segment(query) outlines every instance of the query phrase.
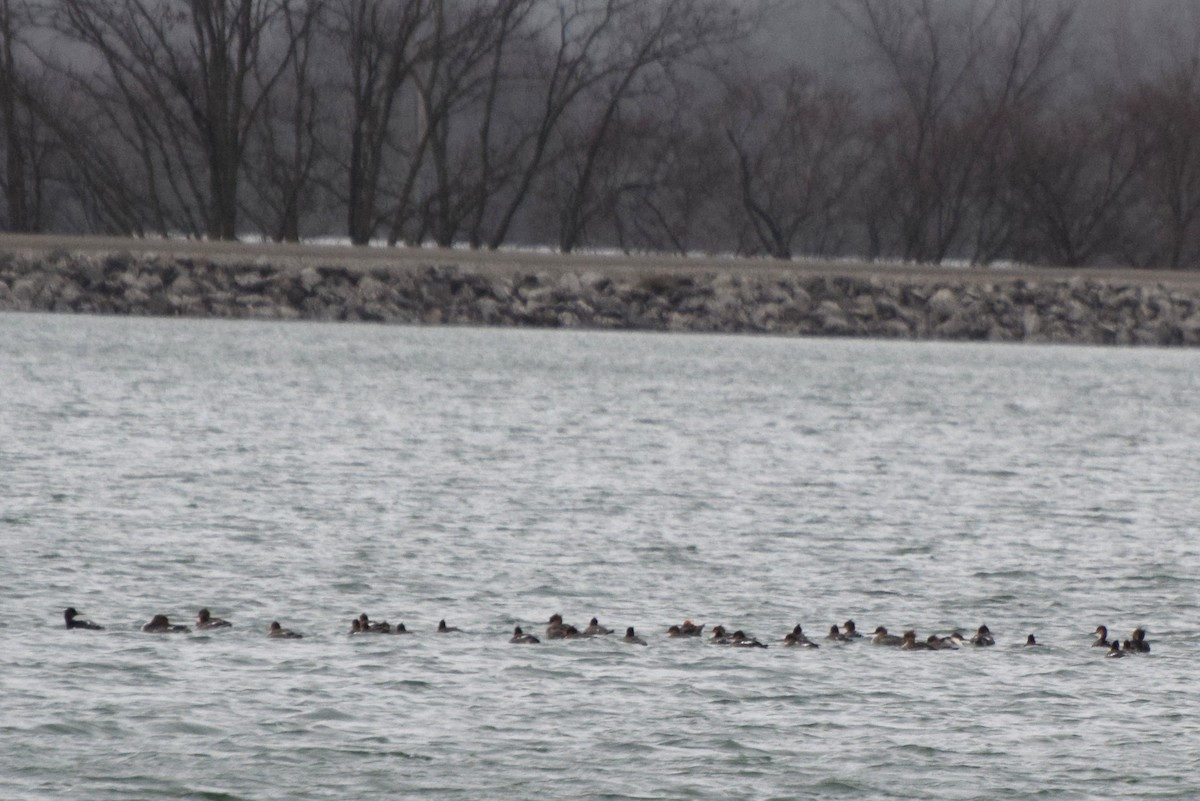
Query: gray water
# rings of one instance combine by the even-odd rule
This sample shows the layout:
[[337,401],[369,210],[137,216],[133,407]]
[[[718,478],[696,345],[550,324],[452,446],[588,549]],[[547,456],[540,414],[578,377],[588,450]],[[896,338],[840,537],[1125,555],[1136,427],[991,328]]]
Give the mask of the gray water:
[[[1200,591],[1200,354],[1192,352],[5,315],[0,328],[0,799],[572,799],[1194,797],[1200,789],[1200,689],[1195,685]],[[925,634],[990,625],[999,645],[953,652],[905,652],[858,643],[797,652],[777,642],[797,622],[814,638],[845,619]],[[615,637],[509,646],[514,624],[540,634],[553,611],[582,626],[594,614],[614,629],[634,625],[650,646],[628,646]],[[773,647],[741,650],[663,635],[683,618],[746,629]],[[202,605],[235,623],[229,631],[163,636],[138,631],[155,612],[188,623]],[[1152,654],[1104,659],[1089,633],[1102,622],[1121,636],[1147,626]],[[413,637],[347,636],[350,619],[363,611],[416,631]],[[65,631],[60,612],[72,604],[107,630]],[[294,642],[264,638],[270,620],[306,633]],[[440,618],[466,633],[434,636]],[[1046,646],[1020,648],[1030,631]]]

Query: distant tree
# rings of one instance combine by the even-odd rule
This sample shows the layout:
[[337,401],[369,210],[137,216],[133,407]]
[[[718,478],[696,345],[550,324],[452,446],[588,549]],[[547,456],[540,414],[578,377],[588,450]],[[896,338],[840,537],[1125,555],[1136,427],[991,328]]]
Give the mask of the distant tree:
[[[69,42],[69,59],[58,64],[88,106],[84,111],[121,152],[110,157],[116,160],[131,152],[143,171],[134,179],[156,206],[157,227],[186,226],[185,230],[217,239],[237,238],[239,180],[251,130],[276,82],[287,68],[294,51],[271,52],[267,46],[269,31],[299,0],[49,0],[54,28]],[[79,138],[98,133],[88,120],[79,116],[73,132],[64,124],[62,132]],[[68,145],[78,157],[87,157],[94,147],[75,140]],[[178,212],[164,207],[169,197],[178,205]]]
[[839,251],[849,237],[853,216],[847,206],[857,189],[871,152],[851,96],[843,90],[821,85],[808,73],[793,68],[752,84],[732,87],[726,101],[726,137],[732,150],[738,182],[738,204],[755,243],[751,251],[789,260],[798,248],[803,254],[818,255]]
[[[703,57],[743,39],[751,24],[750,6],[732,6],[722,0],[641,0],[631,3],[608,3],[616,24],[612,29],[613,41],[607,42],[596,58],[594,69],[607,77],[585,88],[585,100],[564,120],[575,124],[568,141],[574,145],[562,149],[562,157],[570,165],[566,175],[566,189],[560,205],[559,248],[568,253],[583,242],[591,219],[603,208],[612,204],[610,198],[595,195],[598,167],[611,130],[623,106],[636,97],[651,98],[668,94],[674,70],[686,60],[695,59],[703,63]],[[704,65],[715,66],[715,59]]]
[[287,67],[272,90],[262,96],[261,110],[250,130],[244,167],[251,198],[242,204],[242,214],[267,236],[278,241],[299,241],[303,218],[314,211],[318,203],[317,174],[325,158],[317,136],[328,115],[323,113],[318,75],[319,28],[325,0],[309,0],[304,4],[285,8],[281,13],[274,45],[288,52]]
[[1147,224],[1138,237],[1142,253],[1127,253],[1132,260],[1175,268],[1200,260],[1200,61],[1192,59],[1166,69],[1156,80],[1143,82],[1129,91],[1126,109],[1129,120],[1139,138],[1144,155],[1135,190],[1147,208]]
[[[448,9],[439,1],[422,48],[425,56],[414,71],[414,84],[422,124],[420,145],[427,158],[432,190],[420,205],[427,213],[419,219],[417,242],[429,231],[438,245],[451,246],[464,231],[473,243],[477,243],[483,199],[495,169],[491,138],[503,76],[504,52],[536,7],[532,0],[461,0]],[[405,176],[391,238],[394,242],[412,205],[404,202],[413,194],[415,173]]]
[[1024,260],[1072,267],[1083,266],[1118,252],[1128,212],[1134,200],[1134,183],[1143,164],[1144,152],[1131,124],[1114,102],[1095,104],[1092,112],[1062,113],[1046,121],[1029,120],[1020,132],[1012,170],[1019,217],[1025,232],[1025,247],[1017,252]]
[[439,0],[331,0],[330,33],[345,66],[344,83],[335,86],[334,102],[344,96],[344,126],[333,129],[326,147],[335,155],[343,180],[338,180],[329,187],[346,208],[348,234],[353,244],[366,245],[390,217],[382,196],[386,177],[404,165],[415,171],[422,147],[413,143],[424,138],[417,106],[402,95],[423,55],[419,50],[420,30],[429,24]]
[[2,180],[4,205],[2,223],[6,230],[21,232],[38,230],[40,223],[39,194],[43,185],[36,171],[36,138],[37,121],[30,112],[26,99],[30,85],[26,64],[17,53],[28,48],[23,36],[31,24],[31,10],[28,3],[17,0],[0,0],[0,138],[4,155]]
[[[894,232],[896,255],[908,260],[941,261],[958,249],[982,254],[994,250],[995,230],[981,231],[979,226],[1004,227],[1003,219],[996,221],[1000,147],[1006,134],[1004,126],[1022,115],[1013,111],[1035,106],[1054,79],[1074,7],[1057,3],[1050,12],[1036,0],[993,0],[983,3],[956,3],[943,0],[915,0],[901,3],[884,0],[844,0],[843,12],[865,39],[885,77],[885,86],[894,103],[882,113],[874,128],[878,157],[869,190],[880,202],[862,205],[886,217],[866,222],[881,237],[885,228]],[[978,227],[973,237],[966,230],[972,223]]]
[[673,252],[682,255],[709,250],[731,252],[736,229],[725,200],[737,193],[727,161],[716,156],[729,146],[716,122],[722,109],[703,95],[704,90],[691,83],[676,83],[669,94],[641,100],[619,115],[604,149],[605,159],[596,173],[603,185],[595,193],[610,200],[602,212],[616,245],[623,250]]

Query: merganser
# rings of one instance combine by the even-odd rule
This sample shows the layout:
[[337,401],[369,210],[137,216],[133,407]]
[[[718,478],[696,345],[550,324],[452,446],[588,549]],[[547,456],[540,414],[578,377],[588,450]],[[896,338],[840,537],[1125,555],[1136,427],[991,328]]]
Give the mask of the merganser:
[[541,642],[535,635],[524,633],[520,626],[516,626],[513,631],[513,634],[509,641],[511,644],[535,644]]
[[899,647],[903,641],[902,637],[888,634],[887,629],[882,626],[878,626],[874,632],[874,636],[871,642],[876,645]]
[[201,630],[206,629],[210,629],[231,627],[232,625],[229,621],[212,617],[208,609],[204,608],[199,610],[197,617],[196,628]]
[[995,641],[992,636],[990,631],[986,625],[981,625],[978,629],[976,633],[971,639],[971,644],[977,646],[991,646],[995,645]]
[[792,647],[819,648],[818,644],[810,640],[802,631],[801,625],[797,624],[792,631],[785,635],[783,641],[785,646]]
[[187,625],[171,625],[167,616],[159,614],[154,616],[149,622],[142,627],[142,632],[157,633],[186,633],[192,631]]
[[77,619],[78,612],[74,607],[70,607],[64,610],[64,617],[66,629],[104,630],[103,626],[84,619]]
[[292,630],[283,628],[278,621],[274,621],[270,624],[267,636],[273,638],[287,638],[298,639],[303,637],[303,635]]

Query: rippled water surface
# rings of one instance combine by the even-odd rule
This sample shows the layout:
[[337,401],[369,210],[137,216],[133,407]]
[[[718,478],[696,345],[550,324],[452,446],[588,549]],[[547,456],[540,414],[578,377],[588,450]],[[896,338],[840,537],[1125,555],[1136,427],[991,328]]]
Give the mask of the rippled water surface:
[[[1192,352],[0,315],[0,799],[177,799],[1025,798],[1194,797],[1200,788],[1200,638],[1200,354]],[[798,652],[777,642],[797,622],[813,637],[851,616],[861,627],[945,633],[989,624],[997,647],[925,654],[856,644]],[[553,611],[580,625],[593,615],[614,628],[634,625],[650,646],[628,646],[614,636],[525,647],[506,643],[514,624],[539,633]],[[773,647],[738,650],[662,634],[684,618],[746,629]],[[203,605],[236,625],[212,634],[154,636],[138,629],[155,612],[187,623]],[[1121,634],[1146,625],[1154,653],[1115,661],[1088,646],[1099,622]],[[350,619],[364,611],[415,631],[412,637],[347,636]],[[73,604],[107,630],[65,631],[60,611]],[[308,635],[301,641],[268,640],[262,635],[272,619]],[[466,633],[433,635],[440,618]],[[1030,631],[1047,645],[1020,648]]]

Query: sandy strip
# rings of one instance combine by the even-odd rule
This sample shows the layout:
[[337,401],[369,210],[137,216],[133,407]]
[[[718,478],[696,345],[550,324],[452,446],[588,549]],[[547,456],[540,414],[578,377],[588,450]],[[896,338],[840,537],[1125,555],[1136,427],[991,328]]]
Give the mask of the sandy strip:
[[920,283],[943,281],[955,282],[1002,283],[1019,280],[1042,282],[1068,280],[1074,277],[1106,282],[1200,288],[1200,270],[1175,271],[1122,268],[1098,268],[1078,269],[1035,267],[966,268],[841,260],[833,261],[811,260],[786,261],[766,259],[609,254],[564,254],[523,250],[475,251],[461,249],[360,247],[337,245],[226,242],[42,235],[0,234],[0,252],[48,253],[58,250],[83,253],[161,254],[166,256],[201,258],[221,262],[262,260],[277,268],[335,265],[353,269],[374,269],[380,267],[411,269],[427,266],[454,265],[486,275],[520,272],[595,272],[612,275],[700,272],[785,273],[800,276],[816,275],[887,279]]

